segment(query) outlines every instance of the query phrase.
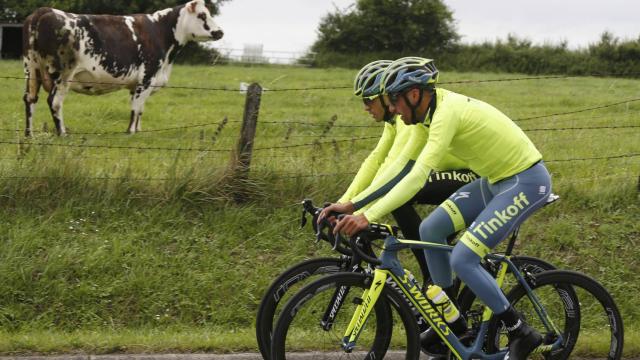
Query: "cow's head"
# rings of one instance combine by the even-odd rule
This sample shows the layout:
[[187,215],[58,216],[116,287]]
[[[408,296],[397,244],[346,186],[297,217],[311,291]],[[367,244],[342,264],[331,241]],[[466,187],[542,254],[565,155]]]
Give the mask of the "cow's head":
[[189,2],[181,9],[177,23],[176,30],[176,37],[180,42],[217,40],[223,37],[223,32],[219,26],[215,23],[211,14],[206,6],[204,0],[194,0]]

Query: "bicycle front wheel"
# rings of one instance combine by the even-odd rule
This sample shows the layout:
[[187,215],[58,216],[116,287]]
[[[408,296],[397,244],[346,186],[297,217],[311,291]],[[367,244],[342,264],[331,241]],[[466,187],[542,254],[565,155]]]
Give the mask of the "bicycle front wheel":
[[[370,274],[354,273],[340,273],[322,278],[306,286],[289,301],[281,313],[273,334],[271,360],[282,360],[302,355],[309,359],[365,359],[374,360],[383,358],[389,352],[393,352],[394,357],[410,360],[418,360],[420,355],[417,324],[411,308],[398,292],[389,287],[385,287],[368,318],[358,339],[356,348],[346,353],[342,348],[342,339],[359,303],[364,290],[369,288],[372,278]],[[330,323],[326,321],[328,313],[332,314]]]
[[256,319],[256,337],[263,359],[269,359],[271,350],[270,349],[273,326],[282,306],[295,292],[303,287],[301,284],[307,284],[321,276],[347,270],[350,259],[342,258],[317,258],[303,261],[289,268],[274,280],[264,295],[259,307]]
[[[583,274],[571,271],[556,270],[545,272],[535,275],[533,281],[529,284],[550,318],[561,331],[563,339],[561,348],[551,351],[534,353],[528,358],[535,359],[551,359],[555,360],[582,357],[597,359],[621,359],[623,347],[623,325],[620,313],[613,299],[603,286],[593,279]],[[545,328],[523,286],[521,285],[512,290],[507,296],[509,301],[528,323],[539,331],[545,338],[545,344],[551,344],[557,337]],[[494,339],[495,347],[505,347],[507,341],[502,329],[494,322],[487,339]]]

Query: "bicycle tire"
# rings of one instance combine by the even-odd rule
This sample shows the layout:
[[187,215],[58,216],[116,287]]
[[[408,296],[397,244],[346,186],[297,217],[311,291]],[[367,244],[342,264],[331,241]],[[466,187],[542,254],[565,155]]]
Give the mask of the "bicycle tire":
[[[595,280],[579,272],[563,270],[555,270],[540,273],[534,276],[529,285],[540,300],[556,325],[563,329],[563,347],[550,353],[530,355],[534,358],[539,358],[559,360],[579,355],[591,358],[602,358],[617,360],[622,358],[624,339],[624,332],[622,318],[613,298],[603,286]],[[519,311],[530,325],[535,327],[544,335],[544,331],[538,323],[538,317],[532,314],[531,303],[523,286],[519,285],[510,291],[507,298],[517,311]],[[504,343],[504,335],[499,334],[501,330],[494,317],[486,339],[495,339],[491,343],[496,346],[493,350]],[[572,291],[579,302],[567,294],[568,290]],[[575,349],[580,354],[573,354]]]
[[[365,325],[354,352],[348,353],[344,352],[341,347],[342,336],[354,313],[359,298],[364,290],[369,288],[373,276],[363,273],[340,273],[326,276],[307,285],[288,301],[280,315],[273,333],[270,358],[274,360],[283,360],[293,353],[303,350],[310,353],[311,358],[328,358],[334,356],[338,358],[361,358],[372,360],[383,358],[391,345],[403,348],[403,353],[393,355],[404,357],[407,360],[418,360],[420,355],[418,328],[412,309],[401,294],[389,286],[385,286]],[[331,299],[336,290],[342,287],[350,289],[342,306],[337,312],[336,320],[331,330],[326,331],[315,321],[328,305],[327,299]],[[401,328],[394,327],[394,317],[398,317]],[[308,336],[315,336],[311,341]],[[374,323],[375,329],[371,329]]]
[[341,271],[345,271],[350,261],[344,258],[330,258],[316,258],[303,261],[288,268],[275,279],[264,294],[257,312],[256,323],[256,340],[263,359],[269,359],[270,355],[271,337],[279,305],[282,304],[286,294],[291,290],[293,286],[301,282],[309,280],[310,277],[325,275]]

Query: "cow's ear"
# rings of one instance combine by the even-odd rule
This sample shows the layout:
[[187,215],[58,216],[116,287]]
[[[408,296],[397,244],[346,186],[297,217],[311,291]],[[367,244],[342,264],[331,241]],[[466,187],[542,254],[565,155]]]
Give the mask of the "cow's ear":
[[196,11],[197,1],[195,0],[193,1],[191,1],[187,6],[187,8],[190,13],[194,13]]

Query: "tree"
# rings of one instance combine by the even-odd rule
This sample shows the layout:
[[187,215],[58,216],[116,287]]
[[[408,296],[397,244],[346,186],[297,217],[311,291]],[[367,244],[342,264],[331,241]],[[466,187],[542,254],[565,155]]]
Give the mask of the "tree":
[[319,35],[311,50],[320,54],[328,52],[357,54],[362,53],[384,52],[426,54],[443,50],[459,39],[454,26],[452,13],[441,0],[358,0],[354,9],[344,13],[338,11],[329,14],[321,20],[318,31]]
[[[140,13],[151,13],[155,11],[179,5],[187,2],[187,0],[133,0],[129,1],[125,0],[0,0],[0,21],[17,22],[21,22],[38,7],[53,7],[58,9],[75,13],[98,14],[109,14],[118,15]],[[208,1],[209,8],[215,16],[218,12],[220,3],[228,0],[221,0],[214,4]]]

